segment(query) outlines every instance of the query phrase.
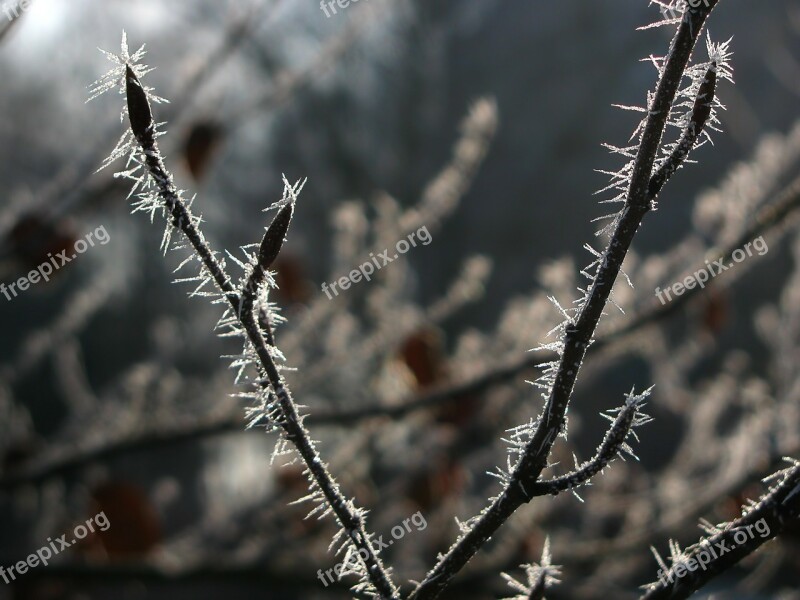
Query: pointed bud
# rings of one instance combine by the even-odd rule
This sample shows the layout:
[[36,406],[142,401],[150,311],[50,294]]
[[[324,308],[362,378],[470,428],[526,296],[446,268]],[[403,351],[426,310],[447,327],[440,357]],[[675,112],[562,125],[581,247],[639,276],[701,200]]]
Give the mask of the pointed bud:
[[692,112],[691,121],[695,126],[697,136],[701,133],[711,115],[713,102],[715,97],[717,77],[717,62],[712,62],[705,75],[704,79],[699,87]]
[[258,262],[260,267],[265,270],[268,269],[277,257],[283,244],[287,232],[293,215],[294,206],[292,202],[289,202],[279,211],[267,230],[261,243],[258,256]]
[[138,78],[130,65],[126,65],[126,92],[128,109],[132,132],[140,142],[148,137],[148,129],[153,125],[153,118],[149,100],[147,94]]

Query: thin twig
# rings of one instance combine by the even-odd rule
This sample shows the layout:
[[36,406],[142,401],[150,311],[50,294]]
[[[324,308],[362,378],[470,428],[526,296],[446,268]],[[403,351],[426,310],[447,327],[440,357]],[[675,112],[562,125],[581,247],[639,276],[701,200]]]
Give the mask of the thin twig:
[[632,401],[628,402],[619,411],[616,418],[606,415],[613,423],[612,427],[608,430],[594,457],[576,468],[573,472],[550,480],[538,481],[530,492],[533,496],[556,495],[562,492],[575,489],[586,483],[595,475],[607,467],[619,453],[625,452],[634,455],[626,441],[634,427],[645,424],[653,419],[640,413],[641,401],[635,396]]
[[671,109],[697,40],[705,22],[719,0],[712,0],[705,6],[687,10],[674,39],[649,110],[632,173],[626,201],[586,299],[577,319],[566,324],[563,350],[551,390],[536,430],[511,474],[508,484],[465,534],[456,542],[413,592],[410,597],[414,600],[429,600],[437,597],[453,578],[506,520],[523,504],[532,499],[532,492],[542,472],[547,466],[549,454],[558,435],[562,433],[568,404],[582,363],[632,240],[645,215],[651,208],[650,183],[656,158]]
[[366,575],[382,598],[399,598],[398,592],[370,542],[372,536],[366,531],[363,512],[348,501],[320,458],[287,387],[270,353],[257,317],[252,309],[252,298],[246,293],[242,299],[221,264],[217,259],[197,226],[197,220],[182,199],[164,165],[155,137],[155,125],[147,93],[130,65],[126,65],[126,88],[131,129],[144,155],[144,160],[150,175],[157,187],[159,195],[172,219],[172,225],[185,235],[206,270],[228,302],[233,313],[237,316],[258,358],[272,390],[280,405],[281,417],[278,421],[288,440],[294,444],[308,471],[352,543],[358,550],[358,558],[363,563]]
[[668,570],[659,557],[663,572],[659,580],[651,585],[641,599],[646,600],[681,600],[688,597],[718,575],[727,570],[757,550],[760,546],[779,535],[791,524],[796,522],[800,516],[800,463],[793,461],[794,465],[772,477],[781,477],[780,482],[760,499],[758,503],[746,509],[745,514],[740,518],[720,526],[705,526],[711,535],[681,552],[674,543],[672,565]]

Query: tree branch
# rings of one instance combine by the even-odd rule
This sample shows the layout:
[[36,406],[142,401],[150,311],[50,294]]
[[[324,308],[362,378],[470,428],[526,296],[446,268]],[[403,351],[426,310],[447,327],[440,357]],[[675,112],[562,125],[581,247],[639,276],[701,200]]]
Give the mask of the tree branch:
[[651,584],[640,600],[680,600],[688,597],[718,575],[729,569],[770,540],[776,537],[800,517],[800,462],[794,461],[791,467],[772,476],[781,478],[780,482],[760,499],[758,503],[747,509],[742,517],[720,526],[705,526],[710,536],[680,552],[676,543],[672,543],[672,566],[668,568],[660,556],[656,555],[662,568],[658,582]]
[[635,435],[633,428],[647,423],[651,421],[650,417],[640,412],[647,393],[638,396],[631,393],[623,406],[616,410],[617,414],[616,418],[606,414],[602,415],[612,421],[612,425],[605,435],[593,458],[585,462],[570,473],[553,479],[537,482],[529,492],[533,496],[556,495],[564,491],[573,490],[585,484],[595,475],[607,467],[620,453],[625,452],[635,457],[632,450],[626,441],[630,434]]
[[[370,542],[372,536],[366,531],[363,510],[357,508],[346,498],[320,458],[287,387],[270,353],[257,317],[252,310],[254,294],[252,289],[246,289],[241,297],[196,225],[197,221],[181,198],[164,164],[155,139],[155,125],[147,94],[131,66],[126,64],[126,88],[131,129],[144,155],[145,164],[172,219],[172,225],[184,233],[204,267],[228,302],[232,311],[238,318],[260,362],[259,368],[266,374],[269,385],[280,406],[280,418],[277,423],[284,431],[287,439],[293,443],[305,464],[312,481],[312,486],[319,490],[347,536],[346,542],[352,543],[365,570],[365,576],[383,598],[399,598],[398,592]],[[280,231],[267,232],[260,254],[259,264],[255,267],[251,280],[256,283],[266,277],[266,269],[276,253],[277,238],[282,241],[291,216],[291,210],[283,209],[276,218]]]
[[698,37],[707,18],[719,0],[710,0],[707,6],[687,9],[673,41],[648,113],[632,172],[627,196],[610,242],[599,264],[586,300],[576,320],[571,319],[566,323],[563,349],[550,393],[534,434],[524,450],[510,478],[509,484],[429,573],[409,597],[414,600],[429,600],[437,597],[451,580],[494,533],[520,506],[532,498],[531,493],[547,463],[551,448],[564,426],[567,407],[583,360],[630,245],[644,216],[651,209],[650,183],[656,158],[671,109]]

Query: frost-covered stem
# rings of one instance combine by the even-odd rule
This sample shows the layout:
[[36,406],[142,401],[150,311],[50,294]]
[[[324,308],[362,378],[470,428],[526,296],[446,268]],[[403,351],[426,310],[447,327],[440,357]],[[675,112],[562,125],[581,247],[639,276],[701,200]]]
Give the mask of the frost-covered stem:
[[645,215],[651,208],[650,184],[653,168],[670,111],[697,39],[705,21],[719,0],[712,0],[707,7],[687,8],[671,48],[654,96],[636,157],[627,198],[617,225],[598,269],[584,305],[576,320],[566,327],[563,352],[553,386],[538,427],[517,470],[520,474],[520,482],[534,483],[546,465],[550,450],[557,436],[562,432],[568,403],[582,362],[633,239]]
[[628,250],[642,220],[651,207],[650,184],[655,162],[670,112],[693,50],[706,20],[720,0],[710,0],[697,8],[687,8],[672,44],[649,111],[634,165],[626,201],[608,247],[605,252],[583,307],[577,319],[566,326],[563,351],[553,385],[537,428],[515,468],[508,485],[480,517],[475,524],[447,553],[429,573],[410,596],[414,600],[428,600],[437,597],[460,570],[506,520],[522,505],[532,498],[531,493],[547,463],[552,446],[563,429],[567,408],[580,367]]
[[581,465],[574,471],[565,475],[555,478],[538,482],[528,491],[532,496],[555,495],[565,491],[572,490],[586,483],[595,475],[603,470],[620,453],[626,449],[626,439],[637,422],[638,403],[632,402],[625,405],[620,410],[612,425],[605,435],[594,457]]
[[226,296],[237,313],[239,308],[239,297],[228,276],[214,256],[202,233],[196,226],[193,218],[188,208],[180,198],[176,187],[163,162],[155,137],[155,124],[147,95],[133,70],[127,65],[126,70],[126,92],[131,128],[145,157],[145,163],[149,173],[158,188],[158,193],[171,217],[173,226],[183,232],[200,258],[204,267],[214,280],[217,286]]
[[[640,600],[678,600],[687,598],[714,578],[756,551],[762,545],[781,534],[787,526],[798,521],[800,517],[800,463],[796,463],[785,472],[780,483],[763,497],[757,504],[747,510],[745,515],[726,525],[723,530],[696,543],[687,555],[660,577],[659,581],[652,584]],[[677,565],[682,565],[679,577],[675,570]],[[699,559],[700,552],[705,552],[705,559]],[[690,559],[694,561],[693,567],[688,569]],[[705,565],[700,569],[698,559]]]
[[[181,199],[171,176],[166,169],[155,139],[155,125],[146,92],[130,66],[126,69],[126,87],[131,128],[144,154],[147,169],[157,186],[159,194],[172,218],[172,225],[184,234],[201,260],[205,270],[209,273],[239,319],[259,359],[260,365],[281,407],[281,418],[279,422],[289,441],[293,443],[317,486],[358,552],[359,559],[363,562],[369,580],[383,599],[399,599],[399,594],[382,563],[372,547],[361,512],[348,501],[323,463],[299,414],[288,388],[285,384],[270,353],[257,317],[253,313],[253,289],[243,296],[247,304],[242,302],[228,275],[211,250],[189,209]],[[267,276],[261,265],[264,256],[255,269],[260,271],[256,278]]]
[[271,387],[279,402],[281,409],[280,425],[286,433],[287,439],[293,443],[325,498],[350,540],[358,550],[359,559],[363,561],[367,573],[371,582],[379,592],[381,598],[392,599],[399,599],[399,593],[391,581],[380,559],[374,551],[362,516],[347,500],[322,462],[306,428],[271,356],[258,323],[252,311],[242,313],[241,322],[264,368]]
[[697,142],[712,112],[712,106],[714,101],[717,78],[717,63],[712,61],[711,65],[706,73],[698,91],[688,125],[681,139],[671,154],[649,181],[649,194],[651,202],[656,198],[665,184],[686,160]]

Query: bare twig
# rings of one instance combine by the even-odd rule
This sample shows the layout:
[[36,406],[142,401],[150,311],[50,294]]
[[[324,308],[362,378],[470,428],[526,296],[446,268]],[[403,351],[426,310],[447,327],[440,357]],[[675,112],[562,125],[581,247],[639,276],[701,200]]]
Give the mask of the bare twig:
[[757,550],[760,546],[779,535],[792,523],[796,522],[800,516],[800,463],[792,460],[793,466],[770,477],[781,480],[756,503],[748,507],[741,518],[718,526],[705,525],[709,537],[681,551],[676,543],[672,544],[672,563],[669,569],[661,557],[656,555],[662,569],[659,580],[649,586],[641,600],[680,600],[688,597],[718,575],[727,570]]
[[[399,598],[398,592],[371,544],[371,535],[366,531],[364,511],[355,507],[344,495],[322,461],[307,430],[269,349],[253,305],[255,296],[254,290],[246,286],[242,293],[235,289],[223,266],[213,253],[197,225],[198,221],[180,195],[163,163],[156,139],[156,127],[149,101],[148,94],[131,65],[125,64],[125,78],[129,117],[132,131],[143,154],[143,160],[174,227],[182,232],[201,261],[205,271],[215,283],[241,325],[259,361],[259,369],[263,371],[280,408],[271,414],[278,415],[277,422],[304,462],[312,483],[312,489],[320,492],[330,511],[334,513],[346,536],[345,543],[352,543],[364,568],[365,576],[382,598]],[[259,253],[259,263],[252,274],[250,283],[259,284],[266,278],[266,270],[280,247],[291,217],[291,208],[284,208],[276,218],[276,223],[268,231]]]
[[576,319],[568,319],[564,326],[563,347],[547,401],[534,433],[520,453],[520,458],[510,474],[508,484],[416,588],[409,598],[420,600],[436,598],[455,575],[497,530],[520,506],[533,498],[532,491],[547,463],[552,446],[564,427],[567,408],[582,363],[632,240],[645,215],[651,208],[650,183],[656,158],[671,109],[697,40],[705,22],[719,0],[712,0],[705,6],[687,10],[674,38],[646,119],[638,151],[632,169],[625,205],[617,219],[615,229],[608,246],[599,263],[588,294]]
[[600,472],[613,461],[618,454],[625,452],[635,457],[632,450],[626,441],[629,435],[635,435],[632,429],[653,420],[640,412],[646,394],[637,396],[631,393],[625,405],[618,410],[615,418],[609,415],[603,415],[612,421],[613,425],[607,432],[594,457],[579,466],[572,473],[549,480],[541,481],[536,483],[530,493],[535,496],[546,495],[556,495],[564,491],[573,490],[586,483],[595,475]]

